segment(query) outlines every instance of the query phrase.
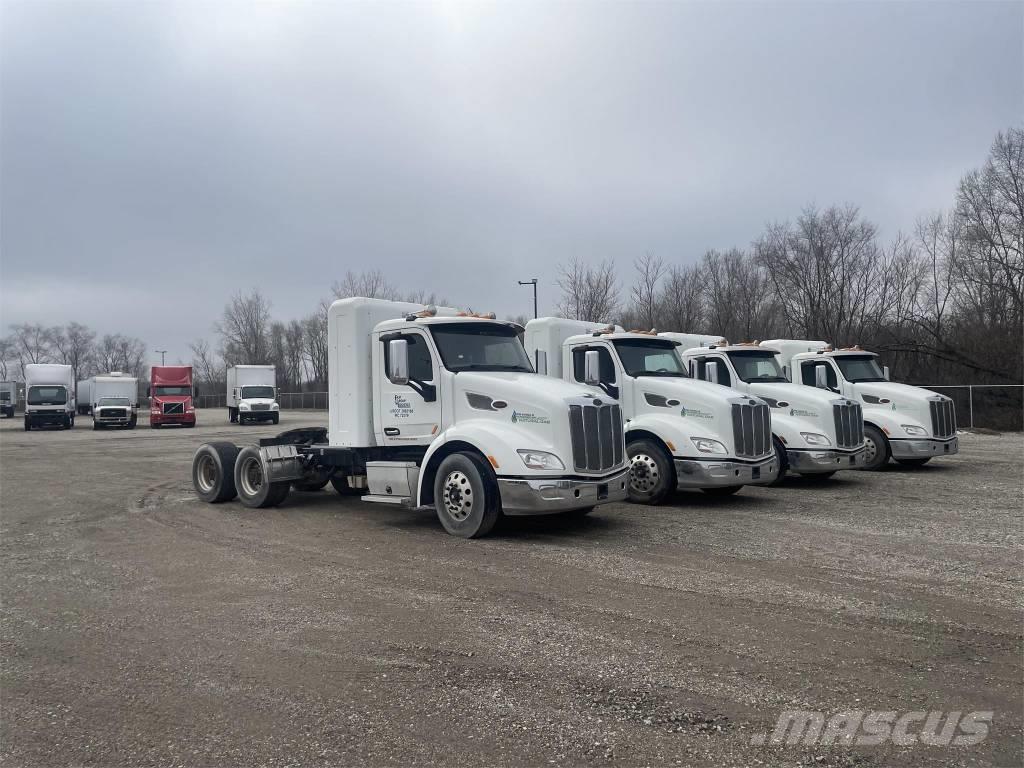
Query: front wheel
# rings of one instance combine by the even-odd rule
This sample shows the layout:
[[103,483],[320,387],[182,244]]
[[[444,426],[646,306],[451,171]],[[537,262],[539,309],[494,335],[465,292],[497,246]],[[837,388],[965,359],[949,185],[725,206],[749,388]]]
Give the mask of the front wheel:
[[244,505],[251,508],[266,508],[276,506],[282,502],[290,491],[291,483],[287,481],[274,483],[269,482],[265,474],[259,448],[247,447],[239,451],[234,467],[234,481],[239,500]]
[[29,432],[27,431],[31,431],[31,423],[29,419],[25,417],[24,424],[24,431]]
[[774,479],[766,485],[770,487],[781,485],[785,478],[788,468],[788,461],[785,448],[779,439],[773,435],[773,443],[778,470]]
[[720,497],[729,496],[734,494],[741,490],[742,486],[740,485],[736,485],[734,486],[725,486],[702,488],[701,490],[708,495]]
[[279,424],[280,419],[278,413],[274,413],[272,417],[272,423],[275,425]]
[[916,458],[894,459],[897,463],[904,466],[915,467],[923,466],[929,462],[932,457],[923,457],[921,458]]
[[636,503],[655,505],[661,504],[674,488],[676,483],[674,466],[671,458],[663,448],[652,440],[640,439],[628,444],[627,449],[630,465],[628,488],[629,499]]
[[886,465],[891,455],[890,447],[888,441],[880,429],[867,423],[864,428],[865,452],[865,463],[863,469],[871,471],[878,470]]
[[464,538],[474,538],[484,536],[491,531],[501,515],[500,500],[493,474],[480,458],[468,453],[454,453],[443,460],[434,479],[434,501],[438,517],[443,526],[450,534]]

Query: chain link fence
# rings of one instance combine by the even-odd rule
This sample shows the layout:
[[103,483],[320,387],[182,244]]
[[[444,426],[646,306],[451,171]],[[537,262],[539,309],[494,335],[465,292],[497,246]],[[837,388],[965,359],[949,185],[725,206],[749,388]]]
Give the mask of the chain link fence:
[[[276,397],[282,410],[328,410],[328,392],[307,392],[289,393],[279,392]],[[226,393],[211,395],[200,395],[195,400],[197,408],[226,408]]]
[[1008,385],[921,385],[928,389],[950,397],[954,401],[958,428],[986,428],[1004,431],[1021,431],[1024,425],[1024,384],[1012,384]]

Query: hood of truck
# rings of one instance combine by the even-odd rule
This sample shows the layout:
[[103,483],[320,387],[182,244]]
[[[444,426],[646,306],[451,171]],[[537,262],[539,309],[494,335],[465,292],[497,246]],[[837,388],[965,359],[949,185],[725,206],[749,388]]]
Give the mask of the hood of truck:
[[533,373],[468,371],[459,373],[454,378],[455,388],[458,393],[472,392],[508,402],[510,408],[515,403],[535,406],[541,409],[564,409],[567,399],[583,397],[600,398],[613,402],[600,388],[566,382],[555,378]]
[[[929,401],[940,399],[949,399],[939,393],[905,384],[886,381],[884,382],[865,382],[851,383],[852,390],[866,412],[873,412],[890,416],[893,420],[922,426],[931,431],[931,419]],[[890,402],[867,402],[865,395],[877,400],[887,400]]]

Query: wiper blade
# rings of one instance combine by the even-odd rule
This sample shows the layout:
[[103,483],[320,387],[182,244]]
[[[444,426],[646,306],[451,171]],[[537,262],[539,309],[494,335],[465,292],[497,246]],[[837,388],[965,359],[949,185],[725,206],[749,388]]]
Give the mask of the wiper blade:
[[640,371],[633,374],[636,377],[644,376],[661,377],[677,377],[686,378],[687,374],[680,372],[658,371]]
[[503,372],[518,372],[531,373],[532,371],[521,366],[483,364],[467,364],[453,368],[454,371],[465,371],[469,370]]

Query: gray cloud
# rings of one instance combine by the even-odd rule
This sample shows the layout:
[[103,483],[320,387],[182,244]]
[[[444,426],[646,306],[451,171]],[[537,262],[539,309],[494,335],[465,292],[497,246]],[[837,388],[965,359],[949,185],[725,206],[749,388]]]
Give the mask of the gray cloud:
[[104,331],[126,331],[186,359],[189,340],[208,333],[229,293],[259,285],[282,317],[307,315],[346,269],[382,268],[404,289],[424,287],[459,302],[504,313],[527,312],[531,301],[517,279],[540,277],[542,309],[554,303],[556,263],[572,256],[616,259],[623,268],[644,250],[690,262],[709,248],[748,244],[768,221],[794,216],[805,203],[854,202],[891,237],[925,211],[949,205],[962,172],[982,162],[993,135],[1024,115],[1024,6],[1018,3],[676,4],[237,4],[7,3],[0,27],[0,321],[85,322]]

